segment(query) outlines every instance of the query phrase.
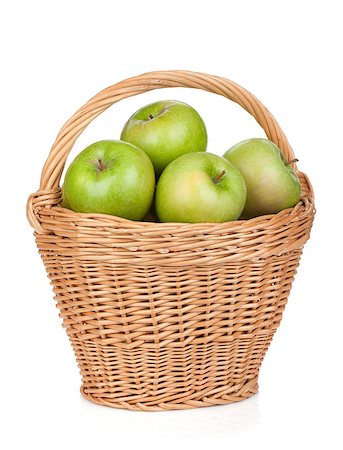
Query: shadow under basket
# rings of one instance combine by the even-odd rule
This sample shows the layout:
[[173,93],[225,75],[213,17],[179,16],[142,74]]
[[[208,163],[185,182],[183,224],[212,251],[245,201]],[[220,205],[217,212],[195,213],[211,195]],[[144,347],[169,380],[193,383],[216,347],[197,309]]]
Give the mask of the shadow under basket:
[[57,137],[42,171],[40,189],[29,197],[27,208],[28,219],[35,230],[36,242],[50,279],[63,323],[72,344],[82,376],[81,394],[93,402],[114,407],[150,411],[199,407],[229,403],[247,398],[257,391],[259,369],[272,338],[280,322],[304,245],[309,237],[314,215],[313,191],[309,179],[292,164],[301,181],[302,199],[296,206],[273,215],[226,223],[208,223],[192,224],[135,222],[103,214],[81,214],[61,207],[60,180],[67,157],[76,139],[92,120],[111,105],[124,98],[158,88],[181,87],[202,89],[224,96],[237,103],[254,116],[267,135],[282,151],[288,161],[294,160],[294,154],[279,125],[267,109],[250,93],[230,80],[215,76],[185,71],[165,71],[148,73],[122,81],[100,92],[81,108],[64,126]]

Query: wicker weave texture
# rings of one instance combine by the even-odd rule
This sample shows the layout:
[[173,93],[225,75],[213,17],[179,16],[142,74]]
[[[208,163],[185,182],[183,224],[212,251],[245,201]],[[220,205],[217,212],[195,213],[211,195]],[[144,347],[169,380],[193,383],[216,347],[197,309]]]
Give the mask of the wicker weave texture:
[[126,97],[157,88],[180,86],[204,89],[224,96],[238,103],[254,116],[264,129],[268,137],[280,147],[288,160],[294,159],[294,154],[277,122],[260,102],[244,89],[226,79],[203,74],[177,71],[146,73],[109,87],[94,97],[68,121],[59,134],[43,169],[39,191],[30,196],[27,207],[28,218],[35,230],[36,242],[51,281],[64,326],[71,341],[82,376],[82,394],[96,403],[137,410],[180,409],[226,403],[244,399],[256,392],[259,369],[266,351],[280,322],[304,245],[309,236],[314,214],[313,194],[309,179],[293,165],[300,178],[302,186],[302,199],[295,207],[273,215],[221,224],[182,224],[134,222],[107,215],[75,213],[59,206],[61,193],[59,184],[66,159],[76,139],[91,121],[112,104]]

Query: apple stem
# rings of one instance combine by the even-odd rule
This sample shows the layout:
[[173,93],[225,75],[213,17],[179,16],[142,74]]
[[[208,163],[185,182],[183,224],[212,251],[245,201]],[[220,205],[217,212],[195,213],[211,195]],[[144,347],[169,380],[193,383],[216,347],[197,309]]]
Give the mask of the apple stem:
[[222,178],[225,174],[226,173],[224,169],[222,172],[217,175],[213,178],[213,182],[216,184],[218,184]]
[[295,158],[296,159],[290,160],[292,161],[287,162],[286,166],[290,165],[290,164],[298,162],[299,160]]
[[152,114],[149,114],[149,118],[152,119],[154,118]]
[[100,171],[104,170],[105,166],[101,158],[99,158],[98,161],[98,167],[99,171]]

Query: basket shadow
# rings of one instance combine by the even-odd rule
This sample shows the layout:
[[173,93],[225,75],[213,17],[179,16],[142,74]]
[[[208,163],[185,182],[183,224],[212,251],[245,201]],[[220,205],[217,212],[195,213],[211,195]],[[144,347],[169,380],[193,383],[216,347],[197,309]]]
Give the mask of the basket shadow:
[[89,401],[80,395],[81,408],[87,413],[93,413],[100,414],[99,420],[106,423],[110,428],[115,424],[116,432],[126,434],[128,420],[133,430],[135,430],[135,435],[139,436],[143,439],[152,435],[165,437],[170,435],[171,437],[190,438],[198,437],[197,439],[205,438],[228,437],[244,431],[254,430],[260,422],[261,416],[259,404],[259,395],[258,393],[247,399],[239,402],[224,405],[220,405],[201,408],[155,412],[139,411],[133,411],[124,409],[106,408]]

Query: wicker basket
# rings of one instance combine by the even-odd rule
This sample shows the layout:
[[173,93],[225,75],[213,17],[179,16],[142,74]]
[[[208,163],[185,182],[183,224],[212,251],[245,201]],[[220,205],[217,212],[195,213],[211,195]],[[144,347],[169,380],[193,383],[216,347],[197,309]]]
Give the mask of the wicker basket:
[[135,222],[104,214],[81,214],[60,207],[61,191],[59,184],[67,157],[76,139],[93,119],[119,100],[154,89],[174,87],[183,87],[201,89],[221,95],[237,103],[252,115],[263,128],[268,138],[280,147],[288,161],[295,159],[293,151],[278,124],[266,108],[249,92],[229,80],[215,76],[183,71],[166,71],[148,73],[122,81],[100,92],[81,108],[64,126],[57,137],[42,172],[39,191],[29,197],[27,208],[28,219],[35,230],[36,242],[51,281],[64,326],[71,341],[82,376],[81,393],[91,401],[105,405],[136,410],[156,410],[181,409],[229,403],[247,398],[257,391],[259,368],[281,318],[304,245],[308,239],[314,215],[313,192],[308,178],[292,163],[301,180],[302,199],[295,207],[275,214],[242,221],[217,224],[188,224]]

